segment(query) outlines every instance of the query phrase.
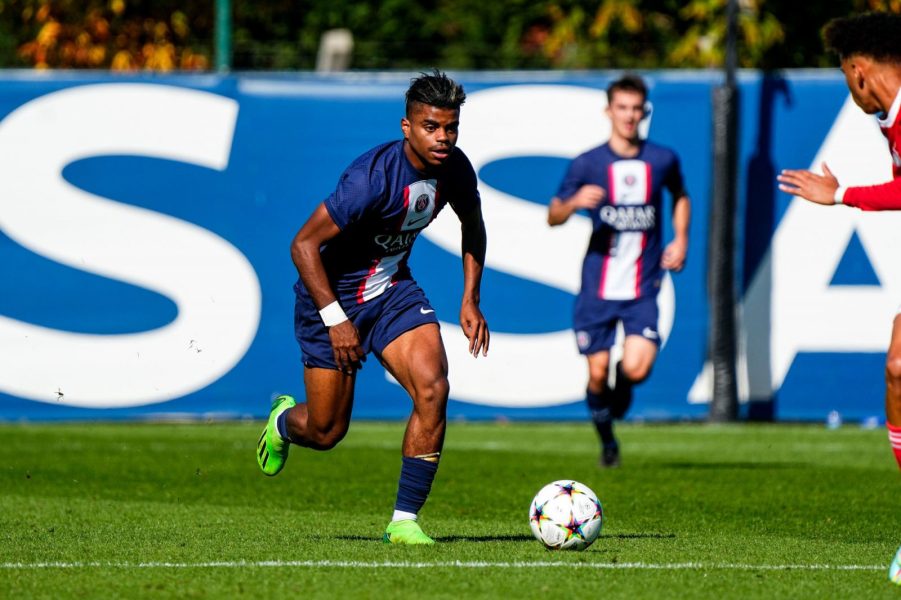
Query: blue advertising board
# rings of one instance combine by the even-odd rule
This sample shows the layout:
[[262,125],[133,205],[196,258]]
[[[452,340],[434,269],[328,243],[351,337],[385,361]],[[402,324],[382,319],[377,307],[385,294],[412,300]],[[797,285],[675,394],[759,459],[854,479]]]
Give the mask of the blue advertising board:
[[[0,420],[261,417],[274,393],[303,396],[301,357],[292,330],[295,270],[287,250],[295,233],[352,159],[376,144],[398,138],[409,73],[166,76],[8,72],[0,77]],[[782,168],[808,168],[826,161],[844,184],[879,182],[890,177],[889,154],[873,120],[850,103],[840,74],[816,71],[767,76],[741,74],[739,243],[736,249],[741,303],[740,391],[745,408],[752,402],[777,419],[821,419],[833,409],[854,420],[882,413],[884,351],[901,289],[897,215],[812,206],[777,191],[775,176]],[[571,157],[606,140],[605,87],[618,73],[453,73],[467,88],[459,143],[478,173],[489,242],[481,305],[493,332],[488,358],[470,358],[457,320],[462,283],[458,224],[447,210],[419,238],[411,256],[411,270],[439,314],[450,363],[450,418],[584,419],[583,397],[587,371],[570,329],[573,300],[590,225],[584,214],[553,230],[546,225],[546,208]],[[665,282],[659,300],[664,344],[650,379],[638,389],[631,419],[688,419],[706,416],[711,384],[707,353],[707,228],[711,183],[712,88],[721,82],[716,72],[646,72],[653,110],[643,126],[651,138],[678,151],[693,207],[688,265]],[[411,401],[372,358],[359,373],[354,415],[363,418],[405,418]]]

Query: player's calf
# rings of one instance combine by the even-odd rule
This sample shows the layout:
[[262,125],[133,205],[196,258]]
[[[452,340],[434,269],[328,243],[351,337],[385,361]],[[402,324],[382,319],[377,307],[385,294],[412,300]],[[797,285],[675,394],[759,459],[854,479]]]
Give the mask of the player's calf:
[[308,420],[308,427],[301,439],[295,441],[300,445],[314,450],[325,451],[330,450],[336,446],[346,436],[348,429],[347,424],[332,424],[328,426],[322,427],[311,426]]
[[901,352],[895,351],[897,345],[893,344],[887,356],[885,376],[886,382],[886,422],[890,444],[897,463],[901,469]]

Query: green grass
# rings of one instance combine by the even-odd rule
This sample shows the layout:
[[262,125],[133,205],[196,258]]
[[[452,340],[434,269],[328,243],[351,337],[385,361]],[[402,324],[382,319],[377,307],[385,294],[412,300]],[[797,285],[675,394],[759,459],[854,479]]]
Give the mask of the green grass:
[[[895,598],[901,591],[886,580],[887,567],[901,539],[896,515],[899,478],[884,431],[845,427],[834,432],[813,426],[622,425],[623,467],[617,470],[598,470],[596,440],[588,424],[451,424],[434,491],[421,516],[423,528],[440,542],[429,548],[384,546],[379,540],[394,505],[402,424],[355,423],[343,444],[327,454],[294,448],[284,472],[271,480],[260,474],[253,455],[261,424],[4,425],[0,434],[0,598],[87,597],[270,598],[387,597],[426,598],[500,597],[707,598]],[[578,479],[597,491],[607,519],[600,539],[585,552],[548,552],[530,537],[527,515],[530,498],[544,484],[560,478]],[[259,561],[308,561],[303,564],[264,566]],[[863,566],[857,570],[784,566]]]

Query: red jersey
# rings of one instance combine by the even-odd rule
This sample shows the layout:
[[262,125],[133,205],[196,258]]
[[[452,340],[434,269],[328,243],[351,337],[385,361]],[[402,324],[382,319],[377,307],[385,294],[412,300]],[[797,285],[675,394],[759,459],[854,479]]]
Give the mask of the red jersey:
[[887,139],[892,158],[893,165],[892,170],[893,180],[879,185],[850,187],[846,190],[842,200],[844,204],[866,210],[901,210],[901,119],[898,114],[901,110],[901,91],[899,91],[888,113],[877,121],[882,132]]

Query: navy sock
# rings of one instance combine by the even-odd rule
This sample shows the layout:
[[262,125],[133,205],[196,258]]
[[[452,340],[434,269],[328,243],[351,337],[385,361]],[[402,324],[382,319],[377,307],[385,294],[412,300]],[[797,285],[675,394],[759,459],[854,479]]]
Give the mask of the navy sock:
[[611,392],[605,388],[599,395],[590,391],[586,391],[586,402],[589,408],[592,420],[604,447],[615,447],[617,443],[613,433],[613,418],[610,405],[610,400]]
[[616,386],[612,393],[611,402],[611,413],[614,419],[620,419],[624,417],[631,405],[633,396],[632,391],[634,383],[624,374],[621,361],[616,364]]
[[395,510],[417,514],[424,504],[429,494],[431,486],[438,468],[438,463],[419,458],[403,457],[402,466],[398,488]]
[[277,418],[276,426],[280,437],[285,441],[291,442],[290,438],[287,431],[286,417],[287,417],[288,410],[284,410]]

